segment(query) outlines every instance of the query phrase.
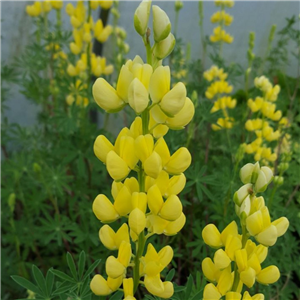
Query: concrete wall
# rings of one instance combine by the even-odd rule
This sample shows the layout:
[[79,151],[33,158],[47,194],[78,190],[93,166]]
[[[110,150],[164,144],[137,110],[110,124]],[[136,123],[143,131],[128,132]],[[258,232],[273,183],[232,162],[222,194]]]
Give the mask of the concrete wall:
[[[228,32],[234,36],[234,41],[232,45],[225,45],[223,53],[226,60],[240,62],[244,67],[246,64],[246,53],[248,45],[248,37],[249,31],[255,31],[256,35],[256,39],[254,52],[259,55],[263,54],[267,44],[267,40],[270,29],[273,24],[277,24],[277,30],[281,29],[286,23],[284,18],[289,17],[294,15],[298,16],[300,11],[300,2],[282,1],[237,1],[234,7],[228,11],[235,17],[232,25],[228,28]],[[15,57],[19,55],[23,50],[26,44],[31,42],[29,38],[34,30],[32,19],[25,14],[25,6],[31,1],[1,1],[2,39],[1,51],[2,61],[6,63],[13,62]],[[184,1],[184,6],[180,13],[178,31],[178,36],[182,38],[184,43],[190,42],[192,46],[191,54],[194,59],[201,55],[200,35],[199,30],[198,1]],[[14,86],[11,93],[11,98],[7,104],[9,109],[5,114],[11,122],[17,122],[23,125],[33,125],[36,121],[36,113],[38,108],[32,104],[21,95],[20,95],[16,86]],[[131,48],[127,58],[133,58],[137,53],[145,58],[144,47],[140,37],[135,31],[133,25],[133,14],[139,2],[133,1],[121,1],[120,6],[121,16],[119,25],[125,28],[128,34],[127,41]],[[211,34],[214,27],[210,22],[210,16],[217,10],[212,1],[207,1],[203,4],[205,17],[204,24],[205,34]],[[172,24],[175,18],[174,5],[174,1],[153,1],[153,4],[157,4],[168,13]],[[63,20],[65,28],[70,28],[69,21],[69,17],[63,12]],[[289,74],[296,75],[296,66],[292,64],[287,69]],[[109,54],[112,44],[108,42],[104,51]],[[50,17],[54,19],[54,11]]]

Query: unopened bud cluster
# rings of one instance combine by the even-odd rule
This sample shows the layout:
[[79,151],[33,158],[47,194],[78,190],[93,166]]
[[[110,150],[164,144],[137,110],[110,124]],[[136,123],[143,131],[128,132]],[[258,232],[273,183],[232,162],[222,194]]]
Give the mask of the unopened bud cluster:
[[[242,234],[239,234],[238,227],[235,221],[231,222],[221,233],[214,224],[207,225],[203,230],[202,235],[205,243],[216,250],[213,259],[209,258],[205,258],[202,263],[202,268],[205,276],[210,283],[205,286],[203,299],[221,299],[224,295],[227,300],[245,299],[251,299],[264,300],[264,294],[258,294],[251,296],[246,290],[242,296],[243,286],[250,288],[257,282],[266,285],[274,283],[279,279],[280,275],[279,269],[275,265],[261,267],[268,254],[268,247],[273,246],[276,242],[278,237],[284,235],[289,225],[288,219],[284,217],[271,221],[269,211],[262,196],[257,197],[256,194],[265,191],[273,176],[271,169],[267,167],[260,167],[258,162],[255,164],[247,163],[240,171],[240,176],[241,180],[244,184],[234,195],[235,209],[240,221],[242,229]],[[251,237],[255,239],[256,243],[252,241]]]
[[[99,135],[94,144],[94,151],[99,160],[104,163],[109,174],[113,180],[111,191],[112,199],[100,193],[93,202],[93,212],[102,223],[111,223],[121,218],[122,224],[116,232],[107,224],[100,227],[99,238],[105,247],[118,253],[107,258],[105,265],[106,277],[99,274],[94,277],[91,283],[91,289],[97,295],[108,295],[116,291],[123,285],[124,299],[129,300],[135,300],[134,296],[140,283],[153,295],[168,299],[172,296],[174,291],[172,282],[162,281],[160,273],[166,268],[173,258],[173,249],[168,245],[158,251],[151,243],[146,242],[153,234],[176,235],[184,225],[186,220],[181,202],[178,196],[185,186],[186,180],[184,173],[191,163],[191,156],[187,148],[183,147],[171,154],[164,137],[170,129],[183,129],[191,120],[194,114],[194,106],[192,101],[188,98],[185,86],[180,82],[171,88],[170,67],[162,65],[162,61],[154,61],[158,59],[157,52],[158,45],[170,36],[171,25],[166,14],[157,6],[153,7],[154,19],[153,23],[155,44],[154,48],[148,47],[149,35],[145,36],[148,22],[144,23],[149,17],[151,2],[143,1],[136,10],[134,22],[137,31],[143,37],[147,51],[147,64],[138,56],[122,65],[115,89],[103,78],[98,78],[93,87],[93,95],[97,104],[107,112],[116,112],[121,110],[126,106],[131,107],[137,116],[129,128],[125,127],[120,132],[115,142],[111,143],[104,135]],[[132,272],[127,269],[132,268]]]

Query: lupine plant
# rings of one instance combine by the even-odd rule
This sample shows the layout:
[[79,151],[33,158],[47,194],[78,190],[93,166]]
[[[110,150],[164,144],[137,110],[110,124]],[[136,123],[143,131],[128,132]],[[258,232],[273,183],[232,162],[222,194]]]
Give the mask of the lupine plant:
[[91,280],[91,289],[97,295],[107,295],[116,291],[123,283],[124,299],[133,299],[140,283],[153,295],[169,299],[174,293],[173,284],[169,281],[162,281],[160,274],[172,260],[173,250],[169,245],[157,250],[148,239],[155,234],[176,235],[184,225],[186,220],[178,194],[184,189],[186,179],[183,173],[191,164],[191,156],[187,148],[181,147],[171,155],[164,137],[170,129],[183,129],[190,121],[194,114],[194,105],[188,97],[184,84],[180,82],[171,88],[170,67],[162,65],[162,60],[170,54],[174,47],[175,41],[168,16],[160,7],[153,5],[153,33],[154,43],[152,47],[150,31],[148,27],[151,5],[151,1],[143,1],[136,10],[134,17],[134,27],[143,39],[147,55],[147,64],[139,56],[122,66],[115,90],[104,78],[98,78],[93,87],[93,95],[97,104],[107,112],[118,112],[128,104],[137,115],[130,128],[124,127],[113,144],[103,135],[98,136],[94,145],[95,154],[106,166],[107,170],[113,181],[111,191],[113,202],[105,195],[99,193],[93,204],[93,210],[97,218],[103,223],[110,223],[120,219],[126,221],[119,223],[119,228],[115,231],[107,224],[100,227],[99,238],[106,248],[119,251],[117,256],[112,255],[108,257],[105,264],[106,278],[98,274]]

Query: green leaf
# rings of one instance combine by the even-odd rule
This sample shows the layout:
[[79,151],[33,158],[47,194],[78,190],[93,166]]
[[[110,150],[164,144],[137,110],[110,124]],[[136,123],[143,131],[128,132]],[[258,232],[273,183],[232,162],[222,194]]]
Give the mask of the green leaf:
[[95,261],[89,268],[85,274],[83,279],[86,279],[95,269],[99,264],[101,261],[101,259],[99,259]]
[[17,283],[23,287],[28,290],[30,290],[37,294],[41,295],[41,292],[39,288],[35,285],[26,279],[20,276],[14,275],[10,277]]
[[76,267],[72,256],[68,251],[67,256],[67,262],[69,267],[74,279],[77,281],[77,274]]
[[198,292],[190,299],[192,300],[196,300],[201,299],[200,295],[202,295],[203,291],[202,290]]
[[175,274],[175,269],[174,268],[170,270],[166,277],[166,281],[171,281],[173,278]]
[[47,293],[50,296],[52,292],[54,283],[54,275],[51,271],[52,267],[50,270],[48,270],[46,277]]
[[65,292],[70,290],[74,285],[74,283],[67,282],[63,282],[53,293],[53,295],[59,295],[65,293]]
[[110,296],[110,300],[121,300],[123,295],[123,292],[119,291],[117,292],[111,297]]
[[193,285],[193,277],[194,276],[190,275],[187,282],[186,288],[185,299],[189,299],[190,295],[192,291]]
[[84,271],[86,256],[84,251],[83,250],[80,254],[79,258],[78,269],[78,276],[80,280],[82,276]]
[[76,283],[76,281],[72,278],[66,274],[58,270],[52,269],[51,268],[51,272],[56,276],[64,280],[64,281],[68,281],[74,283]]
[[32,265],[32,271],[34,278],[38,285],[42,293],[42,296],[47,297],[47,291],[46,282],[44,277],[41,271],[34,265]]

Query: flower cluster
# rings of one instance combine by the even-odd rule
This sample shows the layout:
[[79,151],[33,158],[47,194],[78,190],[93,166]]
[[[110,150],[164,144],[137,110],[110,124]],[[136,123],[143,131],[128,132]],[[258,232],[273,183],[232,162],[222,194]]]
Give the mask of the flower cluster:
[[[262,92],[262,96],[258,96],[254,99],[249,99],[247,103],[252,113],[253,118],[246,121],[245,128],[249,131],[255,133],[256,139],[245,146],[245,152],[249,154],[253,154],[255,161],[263,160],[264,163],[273,162],[277,159],[277,152],[272,152],[272,148],[268,144],[274,141],[278,142],[282,135],[282,131],[288,124],[288,118],[282,117],[282,113],[280,110],[276,110],[276,104],[274,103],[277,99],[280,89],[279,85],[273,86],[265,76],[261,76],[254,81],[256,88]],[[275,131],[274,128],[278,128]]]
[[[151,1],[143,1],[138,7],[135,13],[134,20],[137,32],[142,35],[147,51],[147,64],[138,56],[122,65],[115,90],[104,78],[98,78],[93,87],[93,95],[96,102],[101,108],[108,112],[118,112],[127,105],[133,109],[137,116],[129,128],[123,128],[113,145],[104,135],[98,136],[94,144],[94,152],[98,159],[106,165],[107,170],[113,181],[111,191],[113,201],[101,193],[93,202],[93,210],[97,218],[103,223],[110,223],[120,219],[124,221],[120,228],[116,231],[106,224],[99,230],[99,237],[104,246],[111,250],[119,251],[116,256],[109,256],[105,263],[106,279],[101,275],[96,275],[91,282],[91,289],[97,295],[106,295],[114,293],[123,283],[124,299],[133,300],[138,287],[141,282],[151,294],[163,298],[170,298],[174,291],[172,283],[168,281],[162,282],[160,273],[166,268],[173,258],[173,250],[169,245],[157,251],[151,243],[147,243],[148,238],[155,234],[174,235],[178,233],[185,224],[186,218],[182,210],[182,205],[178,195],[184,188],[187,179],[183,173],[189,166],[191,162],[191,156],[187,148],[181,147],[171,155],[167,144],[163,137],[170,129],[182,129],[190,122],[194,114],[194,106],[192,102],[186,95],[186,87],[180,82],[171,88],[170,70],[168,66],[163,66],[158,57],[164,57],[171,51],[162,44],[170,35],[171,25],[165,12],[157,6],[153,6],[153,20],[155,47],[150,46],[149,35],[146,31],[151,5]],[[134,272],[128,272],[128,268],[132,268]]]
[[70,76],[79,76],[85,73],[89,66],[92,74],[97,77],[103,74],[108,75],[113,72],[113,65],[106,66],[106,59],[92,53],[91,43],[94,38],[103,44],[106,41],[112,32],[112,26],[108,25],[104,27],[101,18],[94,23],[91,13],[91,9],[96,9],[99,5],[105,9],[109,9],[112,4],[112,1],[88,1],[88,13],[86,13],[86,8],[83,1],[78,1],[75,8],[71,3],[67,3],[66,10],[67,14],[70,16],[70,22],[73,28],[73,35],[74,41],[70,43],[70,49],[73,54],[79,56],[78,59],[74,65],[69,63],[67,71]]
[[221,10],[213,14],[211,18],[211,22],[213,23],[217,23],[218,25],[215,29],[214,27],[213,33],[210,37],[210,41],[214,43],[219,42],[232,43],[233,41],[233,37],[224,30],[224,26],[229,26],[232,22],[233,21],[233,17],[227,13],[225,11],[225,7],[229,8],[233,7],[234,3],[233,1],[215,1],[215,5],[220,7],[222,9]]
[[265,261],[268,254],[268,247],[273,246],[276,242],[278,237],[283,236],[289,225],[288,219],[284,217],[271,221],[269,211],[262,196],[256,197],[257,193],[264,192],[271,181],[273,177],[271,169],[267,167],[260,167],[258,162],[255,164],[247,163],[240,171],[240,178],[244,185],[234,194],[235,210],[240,220],[243,234],[239,234],[237,225],[235,221],[231,223],[220,233],[216,226],[212,224],[207,225],[203,230],[202,235],[205,243],[216,250],[213,260],[208,257],[203,260],[202,267],[205,277],[211,282],[205,286],[203,299],[219,299],[226,294],[226,299],[264,299],[264,294],[257,294],[251,297],[247,291],[242,295],[243,285],[250,289],[256,282],[267,285],[274,283],[279,279],[280,275],[279,269],[273,265],[263,268],[261,264]]
[[222,110],[223,117],[218,119],[216,124],[212,124],[212,130],[220,130],[223,128],[229,129],[232,128],[234,120],[233,118],[229,116],[228,109],[233,109],[236,105],[236,99],[232,99],[229,95],[232,91],[233,87],[226,81],[228,74],[223,71],[225,70],[220,69],[216,66],[212,66],[210,69],[205,72],[203,76],[207,81],[211,82],[210,86],[208,87],[205,93],[206,98],[210,99],[216,99],[212,108],[210,112],[214,113],[220,110]]
[[52,9],[59,10],[63,7],[63,1],[49,1],[45,0],[47,1],[37,1],[35,2],[31,5],[27,5],[26,7],[26,11],[29,16],[33,17],[44,16],[48,14]]

